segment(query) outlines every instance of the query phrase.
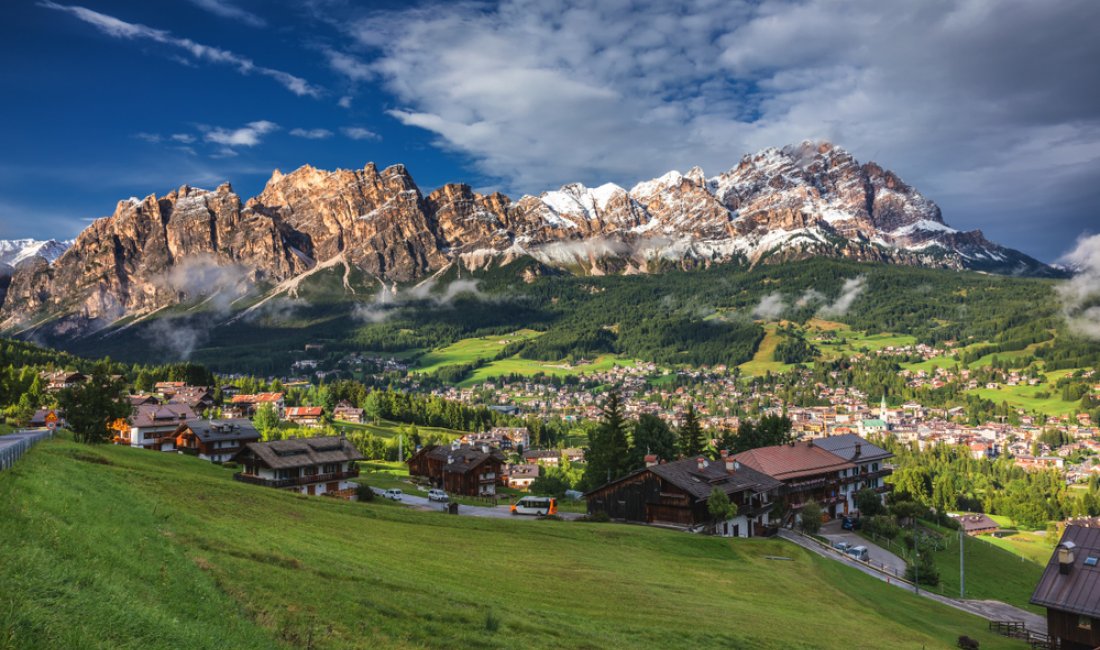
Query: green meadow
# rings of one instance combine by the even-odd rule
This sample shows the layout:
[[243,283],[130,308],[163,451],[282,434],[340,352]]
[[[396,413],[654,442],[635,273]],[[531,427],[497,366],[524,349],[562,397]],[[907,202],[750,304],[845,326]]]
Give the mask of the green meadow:
[[979,640],[982,648],[1023,648],[1022,643],[990,635],[983,620],[911,594],[777,539],[731,540],[621,524],[470,518],[416,511],[384,503],[357,503],[297,495],[233,481],[230,470],[190,457],[109,446],[89,448],[61,439],[41,443],[0,481],[0,648],[611,648],[636,647],[763,648],[948,648],[963,633]]

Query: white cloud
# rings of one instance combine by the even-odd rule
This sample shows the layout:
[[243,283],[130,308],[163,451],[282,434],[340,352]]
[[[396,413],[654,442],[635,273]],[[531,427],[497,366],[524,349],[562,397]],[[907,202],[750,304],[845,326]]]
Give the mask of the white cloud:
[[863,292],[866,288],[866,278],[862,276],[844,280],[840,293],[834,302],[824,306],[818,311],[818,315],[825,318],[829,318],[838,317],[846,315],[854,302]]
[[340,98],[337,103],[341,108],[347,109],[351,108],[352,104],[352,96],[346,95]]
[[111,37],[131,40],[148,40],[161,44],[181,49],[195,60],[218,64],[233,66],[242,74],[256,74],[273,79],[296,95],[316,97],[320,95],[320,89],[310,84],[304,79],[280,70],[257,65],[250,59],[227,50],[198,43],[190,39],[173,36],[170,32],[139,24],[126,22],[114,17],[79,6],[62,5],[48,0],[40,0],[39,6],[68,13],[93,26],[103,33]]
[[382,138],[379,135],[365,128],[359,127],[345,127],[341,129],[346,137],[356,140],[378,140]]
[[776,320],[786,311],[787,305],[783,296],[777,292],[773,292],[762,297],[760,301],[752,312],[754,318],[769,320]]
[[224,0],[189,0],[195,5],[209,12],[222,17],[238,21],[250,26],[259,28],[266,26],[266,21],[259,16]]
[[330,67],[334,70],[342,74],[352,81],[369,81],[375,78],[376,74],[370,65],[363,62],[351,55],[331,49],[326,49],[325,52]]
[[744,152],[811,139],[832,139],[863,160],[877,160],[942,204],[947,218],[963,228],[985,226],[992,236],[1016,236],[1018,245],[1032,245],[1057,227],[1036,235],[1026,216],[1039,212],[1076,232],[1088,224],[1086,212],[1050,206],[1088,205],[1100,180],[1100,86],[1094,82],[1100,44],[1091,32],[1100,21],[1100,4],[1089,0],[1024,1],[938,0],[901,5],[873,0],[798,0],[576,3],[562,0],[506,0],[492,9],[478,3],[437,4],[398,12],[374,13],[347,25],[358,46],[380,53],[368,65],[350,55],[328,52],[329,64],[355,82],[378,77],[400,102],[389,113],[403,123],[435,133],[439,146],[471,156],[482,173],[502,180],[509,191],[538,192],[570,181],[631,183],[699,163],[711,174],[731,168]]
[[242,146],[247,147],[252,147],[260,144],[263,136],[278,129],[278,125],[273,122],[264,120],[249,123],[243,127],[230,130],[219,127],[211,128],[207,130],[204,137],[206,141],[230,147]]
[[193,135],[184,133],[171,134],[171,139],[176,142],[184,144],[190,144],[194,142],[196,138]]
[[1062,258],[1076,269],[1076,275],[1068,281],[1058,286],[1058,292],[1062,300],[1064,313],[1068,326],[1072,332],[1090,339],[1100,340],[1100,234],[1080,238],[1074,250]]
[[296,128],[289,131],[291,136],[307,139],[325,139],[330,137],[334,134],[330,130],[322,128],[308,129]]
[[134,137],[145,142],[152,144],[156,144],[162,142],[162,136],[158,134],[154,133],[143,132],[139,132],[134,135]]

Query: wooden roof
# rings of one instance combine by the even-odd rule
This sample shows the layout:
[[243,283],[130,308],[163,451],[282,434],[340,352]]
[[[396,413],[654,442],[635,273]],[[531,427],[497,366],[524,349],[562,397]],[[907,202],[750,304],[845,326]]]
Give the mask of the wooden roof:
[[1073,545],[1074,560],[1068,572],[1063,574],[1060,569],[1058,548],[1052,555],[1030,601],[1034,605],[1100,619],[1100,528],[1090,528],[1070,525],[1065,528],[1059,547],[1068,543]]
[[249,453],[258,462],[272,469],[280,469],[301,467],[319,464],[363,460],[364,456],[344,437],[316,437],[314,438],[300,438],[276,441],[250,443],[238,454],[238,458]]

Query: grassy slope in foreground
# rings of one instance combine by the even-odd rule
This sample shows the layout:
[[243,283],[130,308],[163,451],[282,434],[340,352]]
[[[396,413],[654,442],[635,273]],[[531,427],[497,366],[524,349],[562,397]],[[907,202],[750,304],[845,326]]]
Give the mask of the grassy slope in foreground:
[[[981,639],[982,648],[1021,647],[1014,642],[989,635],[982,620],[914,596],[778,540],[728,540],[625,525],[479,519],[299,496],[233,482],[228,471],[193,458],[114,447],[87,448],[61,440],[41,443],[12,470],[0,474],[0,647],[248,648],[280,645],[323,648],[432,647],[681,647],[810,648],[951,647],[960,633]],[[496,633],[485,630],[488,611],[501,622]],[[769,561],[765,555],[788,556],[794,561]]]

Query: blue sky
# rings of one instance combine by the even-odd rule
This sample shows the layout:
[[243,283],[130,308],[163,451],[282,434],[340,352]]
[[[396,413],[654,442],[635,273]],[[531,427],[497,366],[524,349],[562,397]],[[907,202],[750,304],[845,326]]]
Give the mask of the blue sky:
[[827,139],[895,171],[942,206],[946,221],[959,229],[981,228],[990,238],[1051,262],[1100,225],[1100,45],[1100,3],[1089,1],[937,0],[903,5],[867,0],[697,0],[682,2],[513,0],[497,3],[361,3],[341,1],[167,0],[162,2],[10,0],[0,8],[0,116],[0,237],[71,237],[92,218],[109,214],[119,198],[164,193],[184,183],[208,187],[228,179],[245,199],[259,191],[273,169],[291,170],[305,163],[324,168],[405,163],[425,191],[452,180],[517,194],[546,190],[574,180],[593,186],[610,180],[625,185],[698,164],[711,176],[734,166],[744,152],[811,139]]

